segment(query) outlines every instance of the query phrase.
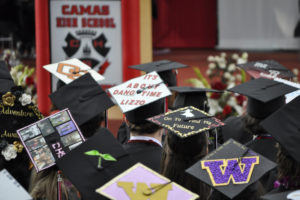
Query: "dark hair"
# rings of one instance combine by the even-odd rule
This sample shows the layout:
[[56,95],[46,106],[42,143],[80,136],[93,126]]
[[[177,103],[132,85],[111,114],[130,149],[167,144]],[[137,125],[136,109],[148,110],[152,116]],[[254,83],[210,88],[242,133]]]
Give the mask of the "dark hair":
[[100,125],[104,120],[104,114],[102,113],[96,116],[84,123],[79,127],[84,137],[88,138],[94,135],[97,130],[98,128],[99,130]]
[[161,129],[161,127],[153,123],[149,122],[144,121],[146,122],[137,123],[133,123],[129,122],[128,125],[131,133],[132,132],[136,133],[140,135],[146,134],[150,134],[154,133],[160,129]]
[[245,131],[250,134],[253,135],[257,135],[266,134],[267,132],[263,127],[259,125],[261,121],[262,120],[253,117],[248,114],[245,114],[242,118],[243,124],[244,122]]
[[295,159],[291,157],[284,147],[280,146],[282,145],[277,144],[278,149],[277,156],[277,161],[278,167],[277,165],[278,171],[278,177],[279,181],[281,181],[285,179],[288,183],[288,188],[284,188],[287,189],[300,189],[300,163],[298,163]]
[[205,133],[203,133],[188,137],[183,139],[179,137],[172,133],[168,133],[166,139],[164,146],[164,149],[161,162],[161,173],[168,178],[177,183],[181,185],[199,195],[201,200],[207,199],[208,195],[209,197],[210,190],[209,186],[208,186],[185,172],[185,170],[191,166],[207,154],[208,143],[207,138]]

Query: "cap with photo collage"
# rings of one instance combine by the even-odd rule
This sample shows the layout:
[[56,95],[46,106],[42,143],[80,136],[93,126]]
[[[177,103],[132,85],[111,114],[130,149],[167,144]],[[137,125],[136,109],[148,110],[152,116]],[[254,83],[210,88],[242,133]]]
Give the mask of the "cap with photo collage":
[[201,88],[189,87],[179,86],[175,86],[173,87],[169,87],[170,90],[173,91],[177,92],[173,105],[173,108],[176,109],[182,107],[189,106],[193,106],[197,108],[206,112],[210,111],[209,110],[208,102],[206,93],[209,92],[223,92],[221,91],[208,88]]
[[273,162],[264,157],[232,139],[230,139],[221,146],[196,163],[186,170],[187,173],[193,176],[203,182],[211,186],[215,189],[231,199],[237,196],[249,186],[257,181],[265,174],[272,169],[276,167],[276,163]]
[[114,137],[111,132],[104,128],[102,128],[95,134],[89,139],[68,153],[63,157],[56,161],[57,166],[61,169],[63,173],[75,186],[79,191],[83,199],[94,199],[92,200],[103,199],[100,195],[95,192],[97,188],[99,188],[110,180],[135,164],[127,153]]
[[243,64],[237,64],[237,66],[238,66],[247,72],[251,77],[256,78],[262,77],[269,78],[279,77],[280,78],[291,78],[295,76],[292,71],[288,69],[279,63],[273,60],[261,60],[263,61],[258,61],[250,62]]
[[193,200],[198,199],[199,196],[184,188],[176,183],[171,181],[165,177],[159,174],[151,169],[140,163],[138,163],[133,166],[111,180],[100,188],[97,189],[97,192],[113,200],[144,200],[148,199],[167,200],[175,199],[188,200]]
[[263,78],[258,78],[241,84],[227,90],[229,91],[247,96],[248,97],[247,110],[248,114],[258,119],[263,119],[278,109],[285,104],[285,97],[284,95],[294,91],[299,90],[297,88],[287,85],[286,84],[269,79]]
[[12,88],[11,87],[15,86],[14,82],[12,78],[9,70],[5,62],[6,61],[0,61],[0,93],[3,93],[8,91]]
[[173,72],[173,68],[174,70],[176,69],[188,67],[187,65],[172,61],[166,60],[159,60],[161,61],[157,61],[148,63],[141,64],[139,65],[129,66],[129,68],[140,70],[148,73],[150,72],[157,71],[160,76],[165,83],[166,84],[169,86],[176,86],[177,84],[177,77],[176,72]]
[[300,163],[300,133],[299,135],[300,127],[299,121],[300,115],[300,95],[284,106],[260,123],[260,125],[272,135],[287,152],[294,160]]
[[180,137],[184,138],[216,128],[225,125],[220,120],[212,116],[207,113],[192,106],[188,106],[182,108],[152,117],[147,119],[147,120],[160,126],[170,131]]
[[57,108],[61,110],[67,108],[71,111],[71,113],[75,120],[78,125],[81,125],[93,118],[114,105],[114,104],[106,93],[101,87],[94,79],[89,73],[87,73],[68,84],[62,87],[54,93],[50,94],[50,98],[52,102]]

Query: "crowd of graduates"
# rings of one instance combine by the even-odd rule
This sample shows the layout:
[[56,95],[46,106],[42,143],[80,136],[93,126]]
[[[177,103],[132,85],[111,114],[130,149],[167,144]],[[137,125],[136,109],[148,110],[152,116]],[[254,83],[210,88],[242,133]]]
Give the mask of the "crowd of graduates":
[[[67,85],[59,79],[56,90],[49,97],[52,103],[51,115],[68,108],[86,141],[55,161],[55,165],[37,172],[20,141],[16,133],[13,138],[8,133],[13,133],[22,128],[43,118],[31,102],[24,103],[24,88],[15,85],[4,62],[0,64],[0,90],[2,98],[0,99],[1,139],[0,143],[1,157],[0,169],[6,169],[26,189],[33,199],[46,200],[62,199],[66,200],[125,199],[120,197],[112,197],[117,190],[105,190],[114,183],[124,189],[126,198],[135,200],[184,199],[216,200],[221,199],[295,199],[300,193],[300,163],[300,96],[288,101],[285,96],[299,89],[284,82],[262,77],[251,80],[224,91],[210,89],[178,86],[176,79],[176,69],[187,66],[179,63],[168,61],[158,61],[132,67],[149,73],[156,71],[163,82],[155,86],[158,91],[165,84],[174,95],[175,99],[159,96],[151,102],[138,106],[124,113],[124,119],[116,137],[105,127],[107,120],[106,110],[118,103],[114,96],[101,88],[88,72]],[[244,95],[248,98],[244,114],[227,118],[223,122],[209,114],[209,98],[207,94],[212,92],[229,92]],[[155,189],[150,187],[150,194],[143,191],[134,180],[124,176],[123,182],[116,182],[122,174],[137,163],[140,163],[157,176],[164,176],[168,181]],[[190,197],[168,197],[175,187],[173,183],[179,184]],[[280,78],[280,73],[288,71],[289,76],[283,78],[288,80],[293,76],[288,69],[269,63],[265,63],[269,69],[277,70]],[[5,153],[10,145],[19,150],[14,157]],[[10,115],[3,111],[8,109],[31,114],[17,116],[15,112]],[[135,175],[147,183],[147,176],[140,172]],[[134,182],[130,187],[125,180]],[[16,102],[13,106],[10,101]],[[89,154],[90,149],[94,152]]]

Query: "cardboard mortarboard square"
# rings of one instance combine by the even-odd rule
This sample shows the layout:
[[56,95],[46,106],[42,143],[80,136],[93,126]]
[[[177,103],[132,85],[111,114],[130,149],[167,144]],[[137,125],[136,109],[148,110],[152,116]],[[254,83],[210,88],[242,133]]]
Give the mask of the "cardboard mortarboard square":
[[188,106],[183,108],[182,108],[159,115],[147,119],[147,120],[160,126],[183,138],[190,136],[225,125],[220,120],[212,116],[207,113],[192,106]]
[[113,200],[120,200],[118,199],[127,200],[155,199],[166,200],[180,199],[185,200],[196,200],[199,196],[186,189],[174,182],[172,182],[168,179],[140,163],[137,164],[128,169],[101,187],[97,189],[97,192]]
[[6,63],[4,62],[6,61],[0,61],[0,93],[3,93],[8,91],[12,88],[11,87],[15,86],[14,82],[10,74],[9,68],[8,70]]
[[67,84],[71,82],[77,78],[87,73],[90,73],[93,78],[98,82],[104,79],[104,77],[100,75],[100,74],[93,70],[87,65],[79,60],[80,59],[73,58],[73,59],[62,61],[58,63],[51,64],[43,66],[44,70],[45,69]]
[[128,154],[108,130],[103,128],[104,129],[99,129],[99,131],[85,142],[70,152],[60,159],[56,161],[57,166],[61,169],[63,173],[75,186],[79,191],[83,199],[94,199],[92,200],[102,199],[100,194],[95,193],[96,189],[100,187],[110,180],[135,164],[131,159],[131,158]]
[[167,60],[159,60],[161,61],[157,61],[143,64],[137,65],[129,66],[129,68],[135,69],[147,72],[154,72],[152,71],[161,72],[176,69],[188,67],[187,65],[176,62],[171,61]]
[[286,149],[290,156],[300,163],[300,126],[299,122],[300,116],[300,95],[271,115],[259,124],[263,127],[263,128],[277,140],[280,144],[282,146]]
[[250,62],[243,64],[237,64],[237,66],[238,66],[246,71],[251,77],[256,78],[262,77],[266,78],[270,78],[272,79],[277,77],[282,78],[291,78],[295,76],[292,71],[291,71],[279,63],[273,60],[261,60],[263,61],[258,61]]
[[290,191],[275,193],[266,194],[266,195],[260,197],[261,199],[268,200],[299,200],[300,198],[300,190],[296,190],[294,191]]
[[161,61],[157,61],[148,63],[141,64],[139,65],[129,66],[129,68],[135,69],[147,72],[147,73],[155,71],[159,74],[161,78],[164,82],[166,84],[169,86],[173,86],[177,85],[177,77],[176,73],[173,72],[173,69],[176,69],[188,67],[187,65],[176,62],[171,61],[167,60],[159,60]]
[[109,89],[108,90],[119,106],[123,113],[133,110],[151,103],[170,95],[171,93],[159,76],[156,72],[152,72],[147,74],[130,80]]
[[265,103],[284,95],[297,90],[297,88],[272,80],[263,78],[257,78],[259,79],[251,80],[249,81],[241,84],[229,89],[228,90],[232,92],[241,94],[246,96],[260,101]]
[[114,104],[106,93],[96,81],[92,77],[90,74],[85,74],[72,82],[66,85],[50,95],[50,98],[52,102],[57,108],[61,110],[67,108],[70,110],[77,124],[81,125],[99,114],[109,108],[113,106]]
[[5,169],[4,169],[0,171],[0,186],[1,184],[0,191],[0,199],[5,200],[11,199],[16,200],[31,200],[32,198],[24,188],[16,181],[14,177],[12,177],[10,173]]
[[41,171],[55,165],[55,160],[63,156],[83,142],[84,138],[81,133],[78,127],[74,121],[69,111],[65,109],[48,117],[20,129],[17,132],[37,172]]
[[173,86],[175,87],[170,87],[168,88],[172,91],[178,92],[174,101],[173,108],[178,108],[188,106],[193,106],[197,108],[206,111],[207,113],[209,109],[208,106],[208,102],[206,94],[206,92],[224,92],[222,91],[216,90],[208,88],[203,88],[187,87]]
[[228,140],[228,141],[186,170],[187,173],[204,182],[225,195],[231,199],[238,195],[250,185],[255,182],[259,180],[263,175],[272,169],[276,167],[275,163],[260,155],[243,145],[239,143],[232,139]]

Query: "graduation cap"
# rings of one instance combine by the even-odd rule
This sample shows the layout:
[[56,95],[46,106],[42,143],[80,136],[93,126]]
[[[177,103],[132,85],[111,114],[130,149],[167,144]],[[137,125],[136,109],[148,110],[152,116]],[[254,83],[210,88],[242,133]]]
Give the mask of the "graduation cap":
[[63,173],[75,186],[79,191],[83,199],[94,199],[92,200],[103,199],[100,195],[95,192],[96,189],[100,187],[125,170],[131,167],[134,163],[131,158],[110,132],[106,129],[102,128],[94,135],[85,142],[80,145],[67,154],[63,157],[56,161],[57,166],[61,169]]
[[6,61],[0,61],[0,93],[3,93],[8,91],[12,88],[11,87],[15,86],[14,82],[10,74],[10,72],[5,62]]
[[109,89],[108,90],[130,122],[134,123],[138,123],[145,122],[144,120],[149,117],[157,115],[164,112],[164,97],[171,95],[171,93],[161,79],[158,74],[154,71],[145,75],[132,79],[126,82],[116,86]]
[[289,155],[299,163],[300,163],[300,133],[299,135],[300,127],[299,121],[300,113],[300,95],[277,111],[260,123],[260,125],[272,135],[289,154]]
[[187,173],[193,176],[203,182],[211,186],[231,199],[238,195],[250,185],[255,182],[259,180],[263,175],[272,169],[276,167],[275,163],[260,155],[243,145],[239,143],[232,139],[228,140],[228,141],[186,170]]
[[296,190],[294,191],[290,191],[275,193],[266,194],[266,195],[260,197],[261,199],[268,200],[299,200],[300,198],[300,190]]
[[147,73],[155,71],[158,72],[158,73],[165,83],[169,86],[176,86],[177,84],[176,77],[176,73],[171,70],[176,69],[188,67],[187,65],[176,62],[171,61],[167,60],[161,60],[159,61],[158,61],[142,64],[139,65],[129,66],[129,68],[135,69],[147,72]]
[[182,107],[189,106],[193,106],[201,110],[203,110],[206,112],[210,111],[209,110],[208,102],[206,94],[206,92],[223,92],[221,91],[208,88],[204,88],[184,87],[179,87],[173,86],[175,87],[169,87],[170,90],[173,91],[177,92],[177,95],[174,101],[173,108],[176,109]]
[[147,120],[160,126],[166,129],[183,138],[187,137],[222,126],[225,125],[220,120],[212,116],[207,113],[192,106],[188,106],[183,108],[182,108],[152,117],[147,119]]
[[262,119],[266,117],[278,109],[285,104],[285,99],[284,95],[297,90],[297,88],[287,85],[286,84],[269,79],[262,78],[258,78],[241,84],[227,90],[232,92],[237,93],[244,95],[248,97],[247,112],[253,117],[258,119]]
[[171,181],[165,177],[152,170],[141,163],[137,163],[137,164],[128,169],[101,187],[97,189],[97,192],[113,200],[117,200],[121,199],[124,200],[129,199],[133,200],[146,199],[175,199],[194,200],[198,198],[199,196],[184,188],[176,183]]
[[277,77],[282,78],[291,78],[295,76],[292,71],[291,71],[279,63],[273,60],[261,60],[263,61],[258,61],[250,62],[243,64],[237,64],[237,66],[238,66],[246,71],[251,77],[256,78],[262,77],[269,78],[273,78]]
[[57,108],[61,110],[67,108],[71,111],[73,117],[78,125],[82,125],[89,120],[98,115],[107,109],[113,106],[114,104],[103,89],[101,87],[92,77],[89,72],[70,83],[62,87],[54,93],[50,94],[50,98],[52,102]]

